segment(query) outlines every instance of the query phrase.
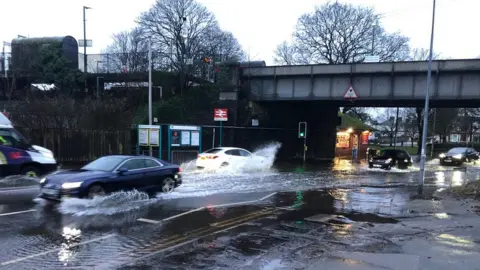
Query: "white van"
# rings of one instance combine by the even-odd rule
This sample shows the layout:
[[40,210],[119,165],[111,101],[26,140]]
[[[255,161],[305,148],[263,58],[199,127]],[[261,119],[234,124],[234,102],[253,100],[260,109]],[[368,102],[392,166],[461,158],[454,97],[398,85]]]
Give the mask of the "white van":
[[30,144],[28,140],[14,128],[10,120],[2,113],[0,113],[0,175],[3,176],[23,174],[28,176],[37,177],[57,170],[57,163],[54,157],[53,152],[40,146]]

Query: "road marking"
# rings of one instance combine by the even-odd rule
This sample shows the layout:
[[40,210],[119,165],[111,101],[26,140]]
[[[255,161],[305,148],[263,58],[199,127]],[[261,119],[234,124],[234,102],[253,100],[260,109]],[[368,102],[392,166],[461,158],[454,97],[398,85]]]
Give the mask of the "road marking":
[[168,246],[185,240],[191,237],[199,236],[199,235],[213,231],[217,228],[224,228],[231,224],[242,222],[246,220],[250,221],[270,213],[269,212],[269,209],[264,209],[259,211],[241,216],[229,219],[218,223],[213,226],[208,226],[197,229],[192,231],[188,231],[182,234],[177,234],[172,236],[165,239],[161,239],[159,243],[153,243],[144,248],[141,249],[141,251],[155,251],[159,248],[169,247]]
[[215,223],[211,223],[210,226],[215,227],[220,227],[233,222],[236,222],[245,218],[247,218],[258,215],[261,215],[269,211],[270,210],[264,209],[259,211],[258,211],[241,216],[237,217],[236,217],[219,222]]
[[[187,244],[189,244],[199,240],[200,239],[204,238],[220,233],[239,227],[244,225],[248,223],[253,219],[251,218],[247,218],[239,221],[249,220],[248,221],[241,223],[216,231],[203,235],[194,238],[190,240],[185,241],[172,246],[161,249],[134,259],[128,262],[118,265],[121,266],[125,266],[143,260],[152,256],[178,248]],[[169,243],[165,243],[160,245],[161,246],[177,242],[175,241],[170,241]],[[227,226],[231,224],[231,221],[230,223],[223,224]],[[181,240],[183,239],[177,239],[178,240],[176,241]],[[255,217],[252,218],[255,219]],[[261,210],[264,211],[266,210]]]
[[[47,251],[43,252],[34,254],[27,256],[4,262],[0,263],[0,266],[4,266],[16,263],[33,258],[45,255],[53,252],[57,252],[62,250],[62,248],[56,248],[58,249],[54,249]],[[69,247],[71,248],[87,244],[106,239],[116,236],[118,234],[109,234],[104,236],[96,238],[86,241],[75,244],[70,245]]]
[[179,217],[185,215],[205,209],[205,207],[201,207],[196,209],[195,209],[179,214],[160,220],[162,221],[166,221],[174,219]]
[[7,216],[19,214],[31,212],[35,212],[37,210],[35,209],[28,209],[30,210],[19,211],[15,212],[5,213],[0,214],[0,216]]
[[277,192],[274,192],[262,198],[255,200],[245,201],[230,203],[218,205],[210,205],[207,207],[212,208],[216,208],[228,206],[238,205],[252,203],[262,201],[277,194]]
[[152,220],[150,219],[140,218],[136,220],[149,223],[156,224],[160,223],[160,221]]
[[258,200],[261,201],[262,201],[273,196],[277,194],[277,192],[274,192]]
[[[192,213],[204,210],[207,207],[201,207],[182,213],[160,220],[156,220],[141,218],[137,219],[137,221],[140,221],[149,223],[156,224],[174,219]],[[277,192],[275,192],[256,200],[244,201],[240,202],[230,203],[218,205],[209,205],[208,208],[217,208],[229,206],[239,205],[253,203],[265,200],[277,194]]]

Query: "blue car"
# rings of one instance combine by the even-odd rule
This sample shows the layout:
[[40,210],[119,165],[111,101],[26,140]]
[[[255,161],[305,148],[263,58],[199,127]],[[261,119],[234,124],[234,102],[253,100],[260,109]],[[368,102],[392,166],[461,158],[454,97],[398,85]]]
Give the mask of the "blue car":
[[152,196],[158,192],[171,192],[182,183],[181,168],[177,165],[171,164],[164,161],[148,156],[132,156],[114,155],[112,156],[105,156],[91,162],[80,169],[76,170],[61,171],[56,173],[51,174],[40,180],[41,193],[39,197],[49,200],[54,200],[59,201],[66,197],[87,198],[92,198],[96,196],[102,196],[113,192],[120,191],[136,190],[145,192]]

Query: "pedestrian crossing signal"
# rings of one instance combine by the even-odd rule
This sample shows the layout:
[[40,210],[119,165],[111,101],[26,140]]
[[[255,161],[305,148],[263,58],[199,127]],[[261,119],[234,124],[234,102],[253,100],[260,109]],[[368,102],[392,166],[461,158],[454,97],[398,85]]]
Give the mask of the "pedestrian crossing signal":
[[298,131],[298,138],[306,138],[307,127],[307,123],[305,122],[299,122]]

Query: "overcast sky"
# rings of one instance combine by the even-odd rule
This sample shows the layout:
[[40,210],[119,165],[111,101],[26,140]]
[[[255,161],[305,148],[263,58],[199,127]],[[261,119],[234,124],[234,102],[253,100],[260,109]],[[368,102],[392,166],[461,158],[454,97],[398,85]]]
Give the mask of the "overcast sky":
[[[12,1],[2,0],[0,19],[0,41],[10,41],[18,35],[23,35],[31,37],[73,35],[77,40],[83,38],[82,6],[86,5],[94,8],[87,11],[87,39],[93,39],[93,47],[88,49],[88,53],[100,53],[110,42],[113,33],[133,28],[135,20],[142,11],[148,10],[155,0],[120,1],[116,0],[18,0]],[[268,64],[272,64],[273,51],[278,43],[290,37],[299,16],[307,12],[314,11],[314,6],[327,2],[322,0],[198,0],[214,13],[223,29],[233,32],[252,59],[265,60]],[[439,52],[444,56],[455,58],[473,58],[480,55],[480,37],[476,18],[480,9],[480,0],[437,0],[435,51]],[[432,0],[350,0],[345,2],[372,6],[383,15],[382,22],[387,31],[400,31],[411,39],[412,47],[428,48],[431,23]]]

